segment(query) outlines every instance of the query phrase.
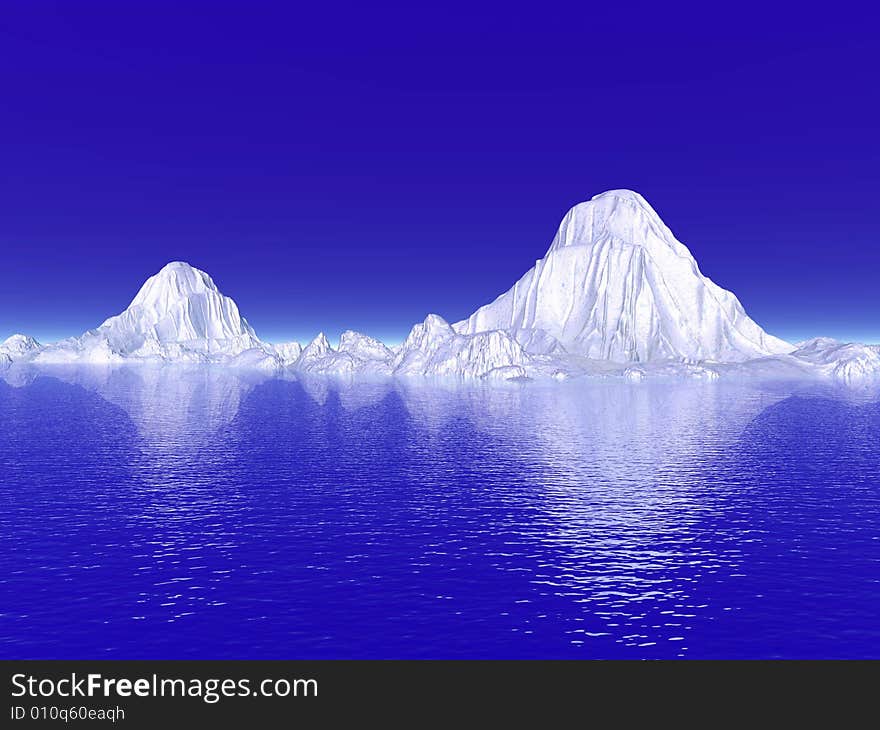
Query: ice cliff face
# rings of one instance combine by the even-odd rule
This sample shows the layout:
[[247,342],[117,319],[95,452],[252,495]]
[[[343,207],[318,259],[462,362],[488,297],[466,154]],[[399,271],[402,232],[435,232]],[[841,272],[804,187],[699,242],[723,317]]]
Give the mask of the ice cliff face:
[[702,275],[688,249],[676,239],[649,204],[636,192],[614,189],[573,207],[565,216],[546,255],[508,291],[454,327],[457,332],[471,334],[491,330],[507,330],[533,352],[550,352],[555,340],[569,352],[595,359],[622,362],[641,362],[671,358],[720,361],[737,361],[792,351],[792,346],[764,332],[745,312],[737,298]]

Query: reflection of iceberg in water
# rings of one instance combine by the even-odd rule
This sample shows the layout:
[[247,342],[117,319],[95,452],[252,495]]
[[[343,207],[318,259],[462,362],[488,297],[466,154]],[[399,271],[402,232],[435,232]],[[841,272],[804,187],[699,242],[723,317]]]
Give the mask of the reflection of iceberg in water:
[[394,391],[394,381],[388,378],[371,378],[339,376],[313,375],[308,373],[296,373],[287,379],[299,384],[312,401],[321,406],[326,405],[331,395],[338,397],[340,406],[345,410],[352,411],[372,406],[378,403],[390,393]]
[[[854,444],[876,432],[876,405],[860,414],[822,404],[814,388],[717,382],[653,383],[599,382],[460,384],[394,379],[372,382],[297,376],[286,381],[219,368],[93,367],[6,369],[4,379],[19,386],[45,375],[78,387],[39,382],[29,396],[8,399],[35,423],[44,412],[65,422],[63,443],[32,449],[29,465],[45,469],[45,453],[58,447],[65,464],[45,485],[18,468],[18,512],[40,514],[66,504],[90,539],[103,546],[102,561],[123,560],[136,579],[116,622],[133,621],[168,647],[167,622],[191,620],[230,636],[245,623],[271,625],[257,651],[266,657],[303,651],[313,636],[333,637],[333,645],[351,647],[362,635],[380,640],[390,624],[384,608],[371,617],[368,607],[394,606],[394,634],[427,637],[434,655],[478,655],[462,625],[480,625],[488,646],[506,646],[515,654],[596,656],[673,656],[705,652],[706,621],[721,626],[764,587],[750,575],[760,568],[755,541],[794,512],[798,529],[813,529],[826,504],[804,513],[796,464],[782,490],[778,472],[804,443],[843,452],[826,433]],[[876,451],[850,455],[865,475],[864,514],[877,479]],[[850,509],[858,500],[846,475],[833,509]],[[20,433],[6,429],[11,459],[21,464]],[[815,490],[809,499],[836,499],[833,490]],[[30,553],[43,560],[42,542]],[[342,606],[334,617],[324,606]],[[871,544],[858,546],[869,557]]]
[[123,409],[137,427],[142,437],[151,442],[167,441],[184,444],[188,438],[197,441],[210,436],[233,420],[245,396],[253,387],[268,377],[257,371],[178,365],[115,365],[31,366],[16,366],[0,371],[0,375],[7,383],[16,387],[25,386],[38,377],[50,377],[95,393],[110,403]]
[[[129,597],[124,616],[116,616],[114,627],[102,627],[102,632],[129,622],[153,626],[153,631],[208,610],[217,602],[216,595],[239,564],[236,560],[237,540],[221,517],[227,513],[245,514],[250,495],[236,468],[238,456],[224,447],[224,429],[232,423],[247,393],[264,378],[255,372],[239,372],[226,368],[171,366],[81,366],[10,368],[0,374],[10,386],[35,390],[25,396],[30,404],[46,403],[46,392],[56,396],[48,417],[73,422],[71,415],[94,399],[115,406],[102,414],[90,408],[94,420],[80,419],[88,433],[68,428],[74,446],[64,445],[88,464],[97,464],[100,469],[74,467],[75,477],[62,476],[52,493],[54,501],[66,504],[72,500],[70,484],[89,491],[83,501],[98,526],[97,538],[112,544],[103,558],[91,551],[89,560],[124,560],[131,575],[138,575],[138,594]],[[22,484],[30,489],[37,477],[24,476]],[[51,391],[39,385],[56,381]],[[111,454],[111,464],[101,462]]]
[[[477,432],[489,436],[496,454],[486,459],[487,473],[474,475],[492,486],[492,497],[527,517],[508,527],[507,546],[492,555],[498,570],[521,571],[521,555],[534,555],[533,595],[526,591],[521,600],[544,606],[551,599],[582,605],[582,614],[568,629],[573,645],[606,640],[643,649],[664,644],[685,656],[689,647],[687,636],[698,616],[732,607],[707,605],[702,581],[720,572],[736,575],[741,557],[738,533],[712,524],[730,504],[737,477],[724,457],[751,421],[765,409],[785,397],[785,393],[711,383],[693,383],[639,386],[622,383],[569,383],[550,387],[462,388],[436,390],[402,387],[397,389],[415,422],[441,441],[466,418]],[[530,616],[524,608],[524,621],[540,627],[540,616]]]
[[530,384],[480,385],[424,385],[399,380],[394,384],[412,418],[428,429],[440,429],[455,419],[468,418],[480,430],[509,443],[512,452],[555,464],[578,464],[589,462],[607,473],[618,473],[623,479],[650,464],[650,469],[681,468],[706,458],[705,447],[716,449],[739,434],[742,428],[761,411],[784,397],[786,393],[742,385],[695,381],[678,383],[634,384],[614,381],[578,381],[549,385]]
[[[411,560],[425,570],[475,542],[484,552],[467,553],[496,573],[512,575],[511,614],[522,631],[538,630],[549,601],[574,616],[567,630],[572,645],[609,641],[634,646],[667,644],[684,656],[689,650],[688,633],[707,612],[735,608],[707,604],[705,584],[717,574],[736,575],[742,558],[739,532],[717,522],[736,500],[738,477],[728,456],[746,427],[765,409],[786,397],[790,391],[716,382],[657,383],[587,382],[491,385],[394,380],[391,387],[334,379],[297,380],[316,407],[307,405],[311,427],[346,445],[346,453],[335,456],[357,464],[359,488],[376,490],[376,484],[400,484],[399,490],[378,501],[389,509],[405,509],[414,534],[425,531],[433,536]],[[308,476],[317,483],[332,482],[337,468],[331,448],[310,437],[307,448],[313,460]],[[249,430],[256,427],[250,407],[247,418],[236,427]],[[345,504],[353,510],[363,496],[351,492]],[[339,418],[339,411],[360,410],[358,418]],[[366,521],[386,519],[379,506],[361,509],[380,510]],[[443,533],[434,535],[433,525],[445,525]]]

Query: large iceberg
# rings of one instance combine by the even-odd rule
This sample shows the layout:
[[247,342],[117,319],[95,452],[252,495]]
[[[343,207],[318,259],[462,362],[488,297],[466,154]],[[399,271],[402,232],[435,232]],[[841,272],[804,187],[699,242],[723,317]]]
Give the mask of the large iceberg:
[[125,311],[73,341],[61,344],[71,350],[88,356],[96,351],[123,358],[200,361],[221,357],[236,356],[249,349],[264,349],[254,331],[241,315],[235,302],[222,294],[208,274],[180,261],[169,263],[146,281]]
[[208,274],[183,262],[170,262],[145,282],[125,311],[108,319],[98,327],[83,334],[43,348],[35,355],[34,360],[41,363],[80,362],[119,362],[127,360],[144,360],[202,362],[232,358],[252,349],[263,351],[273,357],[240,313],[235,302],[221,293]]
[[546,255],[508,291],[453,327],[465,335],[491,330],[506,330],[531,349],[547,352],[549,335],[571,353],[594,359],[621,362],[640,362],[672,358],[729,362],[792,351],[792,346],[764,332],[746,313],[735,296],[703,276],[689,250],[679,241],[642,196],[629,190],[611,190],[573,207],[565,216]]

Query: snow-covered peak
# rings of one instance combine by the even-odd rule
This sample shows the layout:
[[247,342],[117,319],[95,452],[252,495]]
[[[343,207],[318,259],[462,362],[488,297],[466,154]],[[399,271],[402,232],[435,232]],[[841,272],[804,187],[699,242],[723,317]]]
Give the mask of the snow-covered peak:
[[816,353],[823,352],[847,344],[839,340],[828,337],[816,337],[794,344],[795,350],[794,354],[806,355],[812,353]]
[[300,359],[305,360],[321,357],[329,353],[332,349],[328,340],[324,333],[320,332],[302,351]]
[[417,349],[425,349],[434,343],[447,340],[455,336],[455,332],[450,324],[440,316],[435,314],[429,314],[423,322],[414,325],[401,347],[401,351],[407,351]]
[[591,200],[574,205],[565,215],[548,252],[572,246],[592,246],[602,240],[609,240],[618,245],[642,247],[648,249],[662,247],[670,249],[678,255],[690,257],[690,253],[684,245],[677,241],[672,233],[646,199],[634,191],[621,189],[608,191],[595,196]]
[[178,260],[167,265],[145,282],[124,312],[108,319],[101,325],[77,338],[72,338],[41,349],[33,360],[42,363],[80,362],[114,363],[129,359],[186,362],[224,361],[248,350],[258,350],[274,358],[274,353],[258,339],[254,331],[241,315],[235,302],[220,292],[208,274]]
[[128,307],[122,314],[109,318],[97,329],[83,336],[105,340],[112,351],[125,355],[162,357],[181,348],[190,351],[207,354],[218,352],[228,355],[235,355],[244,350],[262,346],[254,331],[240,313],[237,305],[232,299],[222,294],[208,274],[186,263],[177,261],[168,264],[146,281]]
[[181,299],[200,294],[219,294],[219,290],[209,275],[205,272],[181,261],[175,261],[167,264],[156,274],[147,279],[131,303],[130,307],[140,306],[147,308],[167,309]]
[[362,359],[373,360],[389,360],[393,357],[393,353],[383,343],[376,339],[352,330],[346,330],[341,335],[338,350],[340,352],[347,352]]
[[546,344],[555,341],[570,354],[621,363],[684,358],[690,360],[735,361],[792,351],[792,346],[764,332],[746,313],[734,295],[703,276],[687,248],[679,242],[642,195],[628,190],[610,190],[572,208],[565,216],[546,255],[508,291],[453,327],[457,333],[470,334],[503,329],[535,353],[549,352]]
[[653,209],[644,197],[639,193],[630,189],[620,188],[622,189],[612,189],[593,196],[590,200],[596,201],[614,198],[627,201],[645,207],[655,215]]
[[337,376],[351,376],[356,374],[365,376],[390,375],[394,353],[378,340],[348,329],[341,335],[339,346],[335,351],[323,333],[319,334],[303,351],[302,355],[294,365],[294,369],[306,373]]
[[485,377],[505,379],[525,376],[524,366],[528,364],[530,359],[520,344],[506,332],[496,330],[469,335],[458,334],[440,315],[431,314],[421,323],[415,325],[394,358],[394,373],[398,375],[415,375],[469,377]]
[[4,340],[0,346],[0,351],[10,356],[11,360],[17,357],[23,356],[41,349],[42,345],[33,337],[21,334],[15,334]]

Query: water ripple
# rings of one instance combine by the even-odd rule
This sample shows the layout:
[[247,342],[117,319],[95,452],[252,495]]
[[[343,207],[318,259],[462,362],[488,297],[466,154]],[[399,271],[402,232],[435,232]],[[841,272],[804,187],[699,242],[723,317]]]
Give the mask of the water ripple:
[[75,370],[0,386],[0,488],[3,492],[0,631],[6,657],[302,658],[307,657],[878,657],[880,653],[876,606],[880,604],[880,404],[787,386],[580,383],[499,387],[277,380],[206,369],[188,372],[167,369]]

